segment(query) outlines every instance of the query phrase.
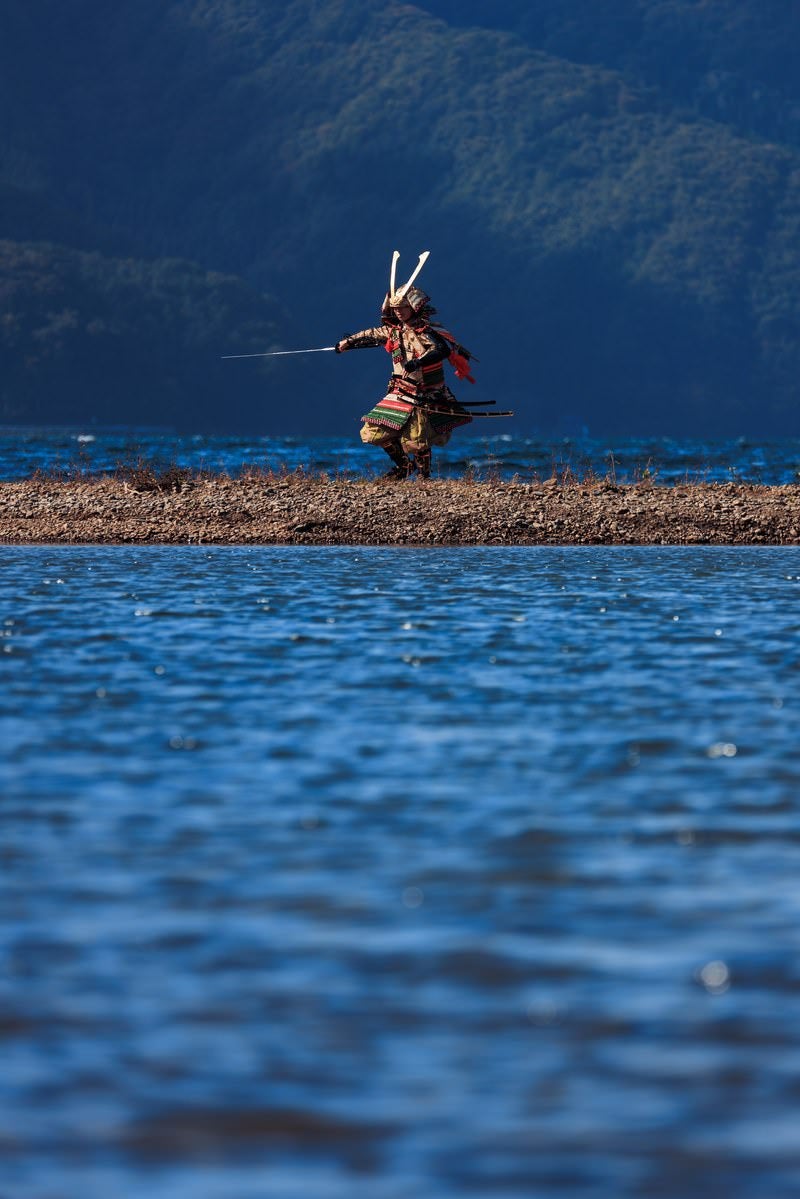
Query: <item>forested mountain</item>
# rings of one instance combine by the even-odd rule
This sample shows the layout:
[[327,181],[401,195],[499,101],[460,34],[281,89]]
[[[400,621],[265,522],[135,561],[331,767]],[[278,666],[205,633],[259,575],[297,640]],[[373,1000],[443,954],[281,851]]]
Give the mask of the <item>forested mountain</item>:
[[519,430],[779,435],[800,432],[795,400],[800,354],[800,85],[793,61],[800,16],[790,0],[763,6],[753,0],[533,0],[529,3],[429,0],[415,5],[364,0],[132,0],[27,0],[5,16],[0,51],[0,419],[135,421],[156,413],[183,428],[233,427],[278,432],[345,432],[382,384],[387,364],[372,354],[219,365],[219,355],[279,345],[324,345],[375,320],[394,247],[409,268],[422,248],[433,251],[423,279],[446,321],[481,359],[475,395],[514,403]]
[[[277,344],[282,317],[276,307],[238,278],[200,270],[195,264],[166,259],[144,261],[83,252],[52,244],[0,241],[0,351],[4,365],[0,380],[0,410],[5,420],[19,423],[92,422],[212,428],[247,427],[254,411],[263,406],[262,386],[246,375],[232,391],[218,349],[244,353],[251,344]],[[221,395],[225,397],[223,420],[218,412]]]
[[797,0],[770,0],[759,5],[738,0],[671,0],[665,4],[646,0],[540,0],[524,5],[515,0],[494,0],[490,6],[483,0],[424,0],[419,6],[459,26],[484,26],[490,10],[489,25],[517,33],[531,48],[576,62],[600,65],[620,73],[628,83],[660,95],[664,108],[679,107],[727,124],[738,131],[800,145],[800,76],[797,41],[800,17]]

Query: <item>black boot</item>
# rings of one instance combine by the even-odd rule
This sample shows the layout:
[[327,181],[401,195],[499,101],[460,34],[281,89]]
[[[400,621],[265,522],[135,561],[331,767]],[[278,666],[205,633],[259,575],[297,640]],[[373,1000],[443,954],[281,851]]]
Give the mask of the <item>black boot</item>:
[[414,463],[404,452],[399,442],[393,442],[383,447],[395,466],[382,477],[387,480],[398,481],[407,479],[414,468]]

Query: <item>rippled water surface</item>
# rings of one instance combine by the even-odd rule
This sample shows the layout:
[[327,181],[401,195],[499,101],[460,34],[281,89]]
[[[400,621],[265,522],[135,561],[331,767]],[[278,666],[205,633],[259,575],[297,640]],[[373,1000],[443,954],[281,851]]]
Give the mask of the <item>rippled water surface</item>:
[[[483,477],[516,478],[523,482],[556,476],[609,477],[619,482],[635,482],[646,476],[660,483],[743,481],[768,484],[796,483],[800,477],[800,440],[757,443],[742,439],[714,442],[660,438],[628,438],[611,441],[586,436],[556,440],[505,432],[502,421],[486,420],[456,432],[447,446],[434,451],[434,476],[457,477],[469,471]],[[383,452],[360,444],[355,421],[348,436],[307,438],[180,435],[154,430],[0,428],[0,480],[25,479],[36,471],[68,477],[85,473],[108,473],[143,461],[158,466],[233,473],[254,469],[304,468],[338,474],[379,475],[387,466]]]
[[160,1199],[540,1197],[788,1197],[800,1194],[800,764],[800,556],[792,549],[416,549],[0,547],[1,811],[0,822],[0,1194],[17,1199]]

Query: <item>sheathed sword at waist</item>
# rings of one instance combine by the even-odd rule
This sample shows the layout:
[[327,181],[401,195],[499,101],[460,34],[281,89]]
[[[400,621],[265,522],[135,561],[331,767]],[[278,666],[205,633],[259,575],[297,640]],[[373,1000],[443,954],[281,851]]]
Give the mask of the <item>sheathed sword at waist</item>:
[[[497,404],[497,399],[478,399],[468,400],[463,404],[457,398],[455,408],[440,408],[434,404],[422,404],[417,400],[401,394],[401,399],[417,408],[422,412],[431,412],[436,416],[469,416],[470,420],[475,416],[512,416],[516,414],[510,407],[499,412],[468,412],[463,410],[479,404],[483,406],[491,404]],[[461,408],[461,413],[457,410]]]
[[[421,411],[437,415],[452,416],[464,415],[471,419],[475,417],[494,418],[509,417],[515,415],[514,410],[504,410],[492,412],[475,411],[459,413],[458,408],[434,407],[422,404],[406,396],[400,397],[405,400]],[[486,401],[487,405],[496,401]],[[459,405],[463,410],[467,405]]]
[[497,404],[495,400],[475,401],[468,401],[462,402],[454,398],[452,407],[448,405],[447,401],[434,401],[429,405],[419,401],[413,393],[409,394],[403,387],[403,379],[392,380],[390,387],[390,394],[420,410],[434,414],[447,415],[462,415],[471,417],[489,417],[494,418],[507,417],[515,415],[514,410],[505,410],[494,412],[466,412],[466,408],[487,407]]

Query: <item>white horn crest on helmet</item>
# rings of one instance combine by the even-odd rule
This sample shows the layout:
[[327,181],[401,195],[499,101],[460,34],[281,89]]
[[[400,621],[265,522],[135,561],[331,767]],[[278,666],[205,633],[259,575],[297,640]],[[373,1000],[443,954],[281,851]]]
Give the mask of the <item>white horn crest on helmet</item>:
[[397,319],[394,310],[405,302],[410,306],[415,315],[421,313],[430,303],[429,298],[423,291],[414,285],[431,252],[426,250],[419,255],[418,263],[407,282],[398,288],[396,284],[397,265],[400,255],[398,251],[393,251],[390,276],[390,288],[384,300],[382,307],[383,318],[390,323],[396,323]]
[[404,297],[411,289],[430,255],[430,251],[426,250],[419,255],[418,263],[407,282],[396,292],[392,291],[392,296],[399,299]]

